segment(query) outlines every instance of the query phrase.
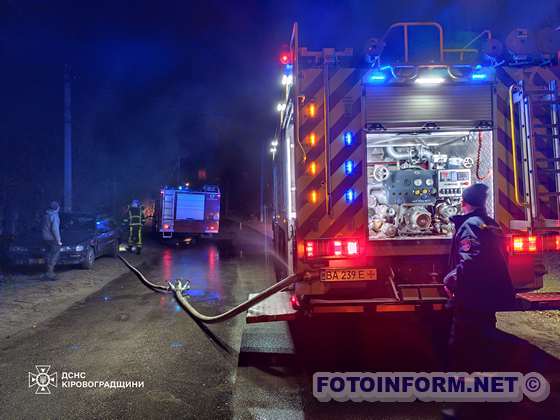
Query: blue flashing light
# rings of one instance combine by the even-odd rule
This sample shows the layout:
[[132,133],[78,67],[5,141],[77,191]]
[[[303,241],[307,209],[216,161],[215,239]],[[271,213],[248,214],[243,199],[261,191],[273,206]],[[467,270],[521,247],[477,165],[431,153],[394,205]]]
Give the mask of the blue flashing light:
[[288,75],[291,74],[292,74],[293,69],[293,65],[291,64],[286,64],[284,70],[284,74]]
[[375,71],[370,74],[368,78],[368,81],[372,83],[381,83],[385,82],[386,78],[387,78],[385,74],[381,72],[377,71]]
[[345,199],[348,204],[352,203],[356,197],[356,194],[354,190],[352,189],[348,189],[345,193]]
[[349,175],[353,172],[354,166],[354,161],[350,160],[346,160],[344,166],[345,174],[348,175]]
[[186,293],[183,294],[186,295],[193,297],[199,297],[204,296],[206,292],[204,290],[200,289],[191,289]]
[[471,77],[473,81],[474,80],[477,81],[482,80],[486,80],[488,76],[487,74],[483,73],[473,73]]
[[344,142],[345,145],[348,146],[352,145],[353,141],[353,134],[350,132],[345,132],[343,136]]

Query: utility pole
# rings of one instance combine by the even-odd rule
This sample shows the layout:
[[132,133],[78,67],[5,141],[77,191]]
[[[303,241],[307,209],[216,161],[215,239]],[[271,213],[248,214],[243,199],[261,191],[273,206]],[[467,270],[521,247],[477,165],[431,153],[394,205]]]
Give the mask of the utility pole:
[[64,76],[64,205],[63,207],[65,212],[72,212],[72,128],[71,105],[71,70],[69,65],[65,65]]
[[260,217],[260,222],[263,223],[265,222],[264,217],[265,217],[264,212],[264,177],[265,155],[265,151],[266,149],[264,143],[261,147],[260,160],[260,189],[259,187],[260,195],[259,199]]

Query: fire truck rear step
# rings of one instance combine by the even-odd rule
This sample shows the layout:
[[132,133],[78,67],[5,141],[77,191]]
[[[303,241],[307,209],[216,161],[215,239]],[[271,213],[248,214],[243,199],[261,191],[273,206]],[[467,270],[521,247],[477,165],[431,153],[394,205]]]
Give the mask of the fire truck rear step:
[[555,310],[560,309],[560,292],[551,292],[543,293],[529,292],[524,293],[517,293],[516,296],[521,306],[521,310]]
[[[296,319],[297,310],[293,309],[290,300],[291,294],[287,292],[279,292],[262,301],[262,302],[248,309],[246,320],[247,323],[254,323],[278,321],[287,321]],[[248,298],[253,298],[257,294],[250,294]]]
[[440,283],[436,284],[404,284],[396,285],[400,293],[400,297],[403,302],[420,302],[445,303],[448,299],[448,298],[444,290],[444,284]]
[[245,326],[241,340],[238,364],[240,366],[260,365],[267,366],[284,366],[293,364],[296,358],[295,346],[288,322],[287,321],[258,324],[251,324]]

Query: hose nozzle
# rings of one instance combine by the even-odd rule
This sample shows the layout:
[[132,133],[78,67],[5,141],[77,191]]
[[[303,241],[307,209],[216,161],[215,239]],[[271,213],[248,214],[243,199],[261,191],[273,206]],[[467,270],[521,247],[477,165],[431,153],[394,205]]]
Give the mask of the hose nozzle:
[[178,292],[182,294],[185,291],[190,290],[190,286],[191,284],[190,280],[186,279],[184,279],[184,284],[181,279],[176,279],[175,282],[170,281],[168,282],[170,289],[174,291],[174,292]]

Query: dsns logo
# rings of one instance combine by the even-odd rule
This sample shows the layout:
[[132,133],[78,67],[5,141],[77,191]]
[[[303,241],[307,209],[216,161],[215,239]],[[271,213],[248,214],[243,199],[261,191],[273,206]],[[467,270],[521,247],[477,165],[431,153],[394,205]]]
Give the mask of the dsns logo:
[[29,388],[36,387],[35,394],[41,395],[42,394],[51,394],[49,386],[57,387],[57,371],[51,374],[49,373],[51,366],[49,365],[35,365],[36,373],[29,372],[28,375],[29,384]]

